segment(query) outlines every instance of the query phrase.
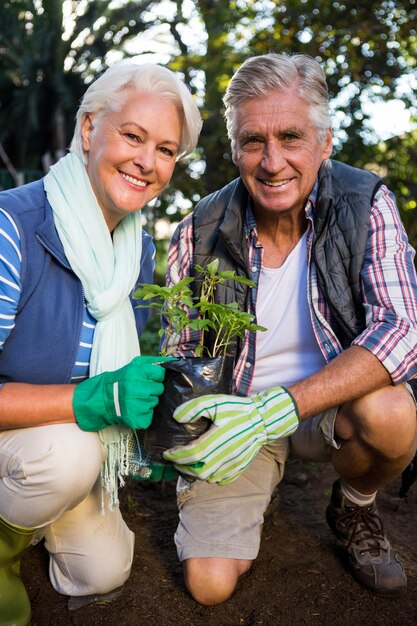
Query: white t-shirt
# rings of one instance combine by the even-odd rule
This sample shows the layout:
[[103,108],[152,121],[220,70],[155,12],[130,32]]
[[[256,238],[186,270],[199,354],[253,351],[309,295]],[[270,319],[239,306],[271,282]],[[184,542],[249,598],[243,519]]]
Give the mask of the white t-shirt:
[[277,385],[289,386],[314,373],[326,364],[314,334],[310,317],[307,295],[307,234],[305,233],[280,268],[273,269],[262,267],[259,280],[256,310],[257,314],[257,323],[267,328],[264,332],[258,331],[256,338],[256,361],[251,393],[258,392]]

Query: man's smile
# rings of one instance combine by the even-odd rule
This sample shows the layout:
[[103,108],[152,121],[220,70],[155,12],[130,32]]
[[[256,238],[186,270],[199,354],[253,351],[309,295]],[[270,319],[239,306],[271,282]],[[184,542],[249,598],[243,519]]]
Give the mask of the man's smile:
[[261,182],[267,186],[272,187],[280,187],[285,185],[291,181],[293,179],[287,178],[289,179],[285,179],[278,181],[270,181],[263,179],[257,179]]

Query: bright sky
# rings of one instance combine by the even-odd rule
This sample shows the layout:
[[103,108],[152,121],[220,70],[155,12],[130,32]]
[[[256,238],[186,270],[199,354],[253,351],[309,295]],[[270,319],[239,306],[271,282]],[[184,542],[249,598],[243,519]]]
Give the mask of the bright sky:
[[[404,102],[399,100],[395,100],[385,103],[376,103],[369,105],[372,116],[371,123],[373,129],[380,139],[386,139],[410,130],[416,128],[416,124],[412,125],[410,118],[410,113],[406,108]],[[368,106],[364,106],[364,110],[367,111]]]

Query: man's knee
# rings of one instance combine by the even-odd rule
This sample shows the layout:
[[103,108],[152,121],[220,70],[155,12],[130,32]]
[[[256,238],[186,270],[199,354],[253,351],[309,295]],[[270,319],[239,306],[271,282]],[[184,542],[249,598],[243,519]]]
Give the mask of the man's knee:
[[184,577],[187,588],[195,600],[199,603],[207,606],[219,604],[229,599],[232,595],[235,589],[240,576],[247,571],[248,571],[252,561],[226,558],[192,558],[184,561]]
[[417,428],[416,407],[412,397],[404,385],[385,387],[385,388],[342,406],[336,419],[336,436],[344,442],[357,441],[371,451],[375,450],[387,459],[397,460],[404,456],[410,455],[415,448]]

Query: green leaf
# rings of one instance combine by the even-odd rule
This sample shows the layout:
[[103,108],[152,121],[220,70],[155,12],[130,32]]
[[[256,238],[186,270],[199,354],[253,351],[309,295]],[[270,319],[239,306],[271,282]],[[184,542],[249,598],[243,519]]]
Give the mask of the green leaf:
[[200,345],[195,348],[195,353],[197,357],[199,357],[203,356],[204,352],[204,346]]
[[193,320],[189,320],[189,327],[193,330],[204,330],[215,327],[214,326],[213,324],[210,320],[206,319],[197,319]]
[[232,279],[236,282],[247,285],[247,286],[254,287],[255,285],[255,284],[252,280],[245,277],[240,276],[236,276]]
[[249,326],[249,330],[252,331],[259,331],[263,332],[268,330],[267,328],[256,324],[252,324]]
[[219,260],[217,258],[215,259],[207,265],[206,269],[208,273],[213,274],[214,274],[217,272],[219,264]]

